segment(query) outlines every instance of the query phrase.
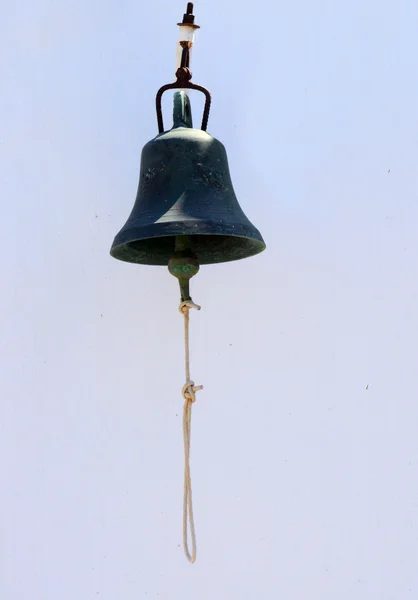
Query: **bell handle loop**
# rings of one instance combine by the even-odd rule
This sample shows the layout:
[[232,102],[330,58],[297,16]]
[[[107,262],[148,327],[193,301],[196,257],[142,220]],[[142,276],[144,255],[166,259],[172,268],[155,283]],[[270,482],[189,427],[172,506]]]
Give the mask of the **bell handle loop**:
[[168,90],[173,89],[191,89],[202,92],[206,98],[204,110],[202,119],[201,130],[206,131],[208,122],[211,103],[211,94],[207,89],[202,86],[194,84],[189,81],[177,81],[174,83],[165,85],[158,90],[156,98],[156,109],[159,133],[164,133],[164,128],[162,110],[161,102],[163,93]]

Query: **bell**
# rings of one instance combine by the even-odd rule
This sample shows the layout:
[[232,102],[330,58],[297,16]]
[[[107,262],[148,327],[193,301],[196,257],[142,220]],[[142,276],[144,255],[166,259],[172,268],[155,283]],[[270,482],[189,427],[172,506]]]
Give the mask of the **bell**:
[[[223,144],[206,132],[211,102],[210,91],[191,82],[190,55],[194,41],[195,30],[200,28],[194,23],[193,4],[189,2],[180,27],[180,34],[177,49],[177,80],[160,88],[156,97],[156,106],[159,134],[145,145],[142,152],[138,191],[135,203],[127,222],[116,236],[110,251],[112,256],[123,261],[142,264],[167,266],[170,273],[178,279],[181,300],[179,310],[184,319],[185,383],[182,389],[183,403],[183,428],[185,459],[183,497],[183,544],[187,559],[193,564],[196,559],[196,538],[193,513],[190,467],[190,439],[192,406],[196,399],[196,393],[204,387],[194,384],[190,371],[189,313],[193,309],[200,310],[200,306],[193,302],[190,293],[190,280],[198,273],[200,265],[237,260],[257,254],[266,248],[259,232],[244,214],[236,198],[230,176],[226,152]],[[201,129],[193,128],[190,101],[186,93],[190,89],[204,93],[206,98]],[[161,106],[162,94],[168,90],[177,90],[174,95],[174,123],[171,130],[165,132]],[[218,40],[215,49],[223,51]]]
[[[146,144],[142,151],[141,164],[137,197],[132,211],[126,223],[115,238],[110,252],[113,257],[128,262],[151,265],[167,265],[175,252],[186,251],[197,260],[199,265],[237,260],[257,254],[265,249],[265,244],[260,233],[244,214],[236,198],[230,176],[226,152],[222,143],[203,130],[193,128],[189,98],[184,91],[174,93],[174,124],[172,130],[163,131],[162,117],[159,111],[160,134]],[[207,102],[204,118],[208,116],[209,108]]]

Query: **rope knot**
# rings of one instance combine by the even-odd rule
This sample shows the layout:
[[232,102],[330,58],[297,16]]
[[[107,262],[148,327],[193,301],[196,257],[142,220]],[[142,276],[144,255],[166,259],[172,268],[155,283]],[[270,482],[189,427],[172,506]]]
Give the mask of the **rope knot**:
[[179,312],[185,315],[189,312],[190,308],[191,309],[201,310],[201,306],[200,306],[196,304],[191,300],[182,301],[179,307]]
[[202,385],[196,386],[194,382],[190,380],[185,383],[185,384],[182,389],[182,394],[185,400],[190,402],[193,403],[196,401],[196,392],[202,390],[203,386]]

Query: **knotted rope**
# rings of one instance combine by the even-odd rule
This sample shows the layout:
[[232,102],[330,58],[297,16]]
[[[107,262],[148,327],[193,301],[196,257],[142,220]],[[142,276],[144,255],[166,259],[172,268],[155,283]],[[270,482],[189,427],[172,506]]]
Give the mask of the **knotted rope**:
[[[183,421],[184,452],[185,456],[184,485],[183,516],[183,541],[184,551],[187,558],[191,563],[195,563],[197,550],[196,545],[196,539],[192,499],[192,491],[190,467],[190,450],[191,428],[192,405],[196,399],[196,392],[204,388],[201,386],[196,386],[190,377],[189,338],[189,313],[190,309],[195,309],[200,310],[201,307],[189,300],[180,303],[179,311],[184,315],[185,362],[185,366],[186,382],[182,389],[182,394],[184,398]],[[190,553],[188,539],[188,524],[190,527],[191,545],[192,549]]]

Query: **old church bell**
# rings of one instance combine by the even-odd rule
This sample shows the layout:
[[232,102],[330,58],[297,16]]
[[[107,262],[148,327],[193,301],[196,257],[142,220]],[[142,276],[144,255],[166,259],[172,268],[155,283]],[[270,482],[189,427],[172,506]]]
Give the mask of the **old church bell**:
[[[135,204],[127,221],[115,238],[111,250],[111,255],[119,260],[148,265],[168,265],[190,258],[194,264],[199,265],[231,261],[252,256],[264,250],[265,246],[262,236],[242,211],[235,194],[230,175],[226,152],[223,144],[206,132],[211,101],[209,90],[191,82],[190,56],[194,31],[198,26],[194,24],[193,5],[189,3],[183,21],[180,25],[180,56],[176,82],[162,87],[157,93],[156,106],[159,134],[145,145],[142,152],[138,189]],[[206,98],[201,128],[193,128],[190,101],[186,90],[196,90],[203,93]],[[161,99],[164,91],[179,89],[174,95],[173,128],[164,130],[161,106]]]
[[[232,261],[256,255],[266,248],[260,233],[242,211],[233,189],[226,152],[223,144],[206,132],[212,96],[207,89],[191,82],[190,60],[196,28],[193,6],[190,2],[180,27],[180,36],[177,47],[177,61],[176,82],[161,87],[155,99],[159,134],[143,147],[137,195],[130,217],[114,239],[110,252],[113,257],[120,260],[140,264],[166,266],[179,281],[181,298],[180,311],[184,317],[186,373],[186,382],[182,391],[184,399],[183,423],[185,458],[183,529],[184,550],[189,561],[194,562],[196,558],[196,543],[192,504],[189,456],[190,450],[191,407],[201,386],[196,386],[190,376],[189,353],[189,309],[201,309],[190,298],[189,281],[198,271],[200,265]],[[200,129],[193,128],[189,89],[205,94],[205,105]],[[161,103],[163,93],[174,89],[173,127],[165,131]],[[189,523],[192,547],[189,551],[187,527]]]

